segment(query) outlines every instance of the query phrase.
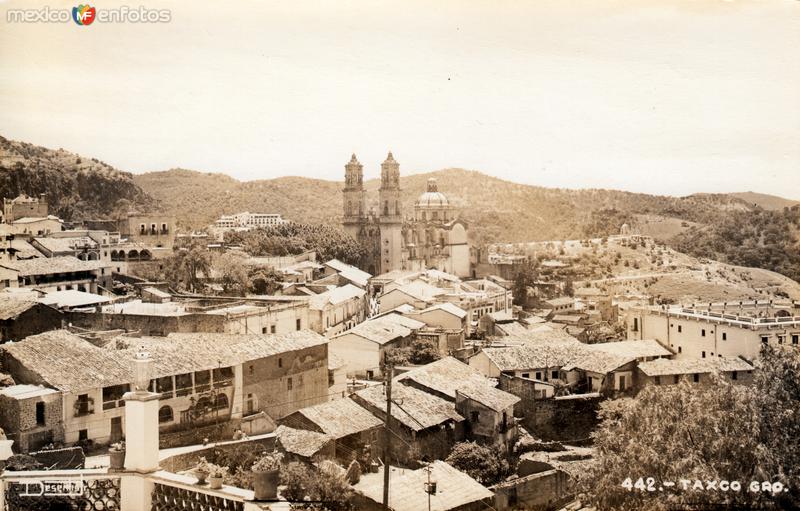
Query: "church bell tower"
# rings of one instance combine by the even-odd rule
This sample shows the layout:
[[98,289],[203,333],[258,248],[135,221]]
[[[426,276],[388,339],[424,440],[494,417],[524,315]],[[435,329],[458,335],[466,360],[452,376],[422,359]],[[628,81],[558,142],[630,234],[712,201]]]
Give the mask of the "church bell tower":
[[380,272],[384,273],[389,271],[402,269],[402,216],[399,180],[399,164],[393,157],[390,151],[386,159],[381,165],[381,186],[379,192],[379,219],[381,235],[380,246]]
[[354,238],[358,238],[359,232],[366,214],[365,193],[363,186],[363,166],[358,160],[355,154],[353,154],[350,161],[345,166],[345,186],[343,190],[343,229]]

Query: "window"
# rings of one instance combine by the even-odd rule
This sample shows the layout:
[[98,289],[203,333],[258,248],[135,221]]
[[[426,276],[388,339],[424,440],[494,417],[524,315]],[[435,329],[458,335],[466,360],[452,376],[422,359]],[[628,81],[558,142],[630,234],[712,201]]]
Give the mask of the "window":
[[297,319],[296,322],[296,330],[301,330],[301,319]]
[[145,224],[140,224],[140,234],[142,235],[146,234],[146,228]]
[[762,335],[761,338],[761,342],[765,344],[767,344],[769,339],[768,336],[764,335]]
[[706,331],[705,329],[701,329],[701,336],[704,337],[706,336]]
[[682,348],[680,345],[678,348],[678,353],[682,353]]
[[171,376],[161,377],[156,380],[156,392],[162,394],[161,399],[168,399],[173,397],[173,380]]
[[276,332],[276,325],[271,325],[270,328],[270,332],[271,334],[275,334]]
[[706,358],[706,353],[707,352],[703,351],[701,353],[701,358]]
[[292,390],[293,386],[292,378],[290,376],[287,380],[287,390]]
[[159,423],[171,422],[173,419],[173,409],[169,406],[163,406],[159,408],[158,419]]
[[176,396],[184,396],[192,394],[192,373],[183,373],[185,374],[180,374],[175,377]]
[[278,360],[278,367],[280,368],[284,367],[282,365],[282,358],[279,357]]
[[536,372],[535,375],[535,379],[539,380],[543,379],[542,378],[541,372]]
[[696,383],[700,381],[700,375],[695,373],[694,375],[693,373],[693,381]]
[[213,370],[213,378],[216,387],[230,385],[234,377],[233,368],[231,367],[221,367]]
[[784,342],[785,336],[783,335],[778,335],[778,342],[779,344],[783,344]]
[[262,334],[266,334],[267,332],[267,327],[262,327]]
[[638,332],[638,318],[633,318],[633,327],[632,331],[634,332]]
[[207,370],[203,371],[198,371],[194,373],[195,385],[195,392],[199,393],[204,392],[209,390],[210,386],[210,371]]
[[682,325],[678,325],[678,333],[681,333],[682,331]]
[[551,378],[554,379],[558,379],[559,377],[559,371],[555,370],[551,372]]
[[214,406],[217,409],[227,409],[229,406],[229,402],[228,398],[226,394],[218,394],[215,401]]
[[673,380],[675,384],[679,383],[679,377],[680,379],[679,375],[675,375],[673,378]]
[[656,385],[660,385],[661,383],[661,381],[660,376],[655,376],[654,379],[654,384]]
[[77,417],[87,415],[93,413],[93,402],[91,398],[86,394],[80,394],[75,403],[75,416]]
[[470,416],[471,414],[471,422],[475,423],[479,422],[479,415],[480,417],[479,411],[471,411]]
[[521,377],[522,376],[524,378],[530,378],[530,373],[522,373]]
[[800,335],[798,334],[792,334],[792,344],[797,345],[800,341]]
[[166,234],[168,232],[168,228],[166,223],[162,223],[161,226],[161,230],[162,234]]
[[731,374],[731,379],[734,380],[738,380],[738,375],[737,371],[733,371]]
[[298,386],[301,387],[303,386],[303,375],[301,374],[299,375],[298,376]]
[[86,429],[82,429],[80,430],[79,431],[79,441],[84,441],[88,440],[88,430]]
[[41,401],[36,402],[36,406],[35,410],[36,416],[36,423],[39,427],[45,425],[45,403]]
[[248,371],[250,376],[254,375],[255,371],[254,369],[254,365],[250,364],[248,367]]
[[722,339],[723,341],[727,340],[727,334],[728,333],[724,332],[722,334]]

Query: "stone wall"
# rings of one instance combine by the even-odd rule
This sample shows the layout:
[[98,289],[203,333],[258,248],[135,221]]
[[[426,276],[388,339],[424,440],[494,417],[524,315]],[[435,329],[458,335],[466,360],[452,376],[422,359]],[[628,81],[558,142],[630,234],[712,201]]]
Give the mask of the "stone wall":
[[567,474],[559,470],[549,470],[501,483],[488,489],[495,492],[494,501],[494,508],[502,509],[550,510],[565,502],[570,494]]
[[522,424],[533,436],[546,440],[557,440],[566,442],[575,441],[583,441],[587,439],[598,423],[597,412],[598,406],[602,399],[599,395],[594,394],[586,397],[563,399],[565,398],[553,398],[534,400],[527,410],[522,419]]
[[265,451],[270,452],[274,450],[275,446],[275,436],[269,436],[262,438],[245,440],[210,446],[189,452],[183,453],[163,459],[159,463],[160,469],[175,473],[193,468],[199,461],[201,457],[212,458],[211,454],[217,451],[234,452],[244,446],[255,451]]

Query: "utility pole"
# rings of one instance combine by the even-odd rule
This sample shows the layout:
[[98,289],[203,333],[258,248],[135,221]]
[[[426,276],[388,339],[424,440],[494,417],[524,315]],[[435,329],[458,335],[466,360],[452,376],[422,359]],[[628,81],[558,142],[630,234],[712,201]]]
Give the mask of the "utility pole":
[[393,366],[387,364],[385,368],[386,388],[386,413],[384,439],[384,463],[383,486],[383,503],[384,509],[389,510],[389,485],[390,465],[391,449],[390,445],[391,441],[391,424],[392,388]]

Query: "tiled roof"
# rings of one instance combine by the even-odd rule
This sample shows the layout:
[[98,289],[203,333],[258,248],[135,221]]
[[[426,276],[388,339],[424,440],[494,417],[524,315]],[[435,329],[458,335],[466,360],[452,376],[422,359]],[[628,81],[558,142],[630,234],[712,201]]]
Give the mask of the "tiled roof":
[[[412,331],[412,327],[417,328],[422,328],[423,323],[395,314],[391,314],[366,321],[359,324],[349,330],[332,337],[332,341],[343,336],[352,334],[357,335],[365,339],[382,345],[401,338],[411,335]],[[408,322],[413,322],[420,326],[416,326]]]
[[561,341],[555,340],[550,342],[528,343],[506,348],[483,348],[483,353],[502,371],[533,369],[549,367],[563,367],[577,360],[589,352],[587,345],[583,344],[578,341]]
[[[523,330],[513,327],[507,336],[495,338],[498,342],[525,344],[548,343],[554,341],[579,342],[576,338],[570,335],[562,329],[564,325],[560,325],[543,323],[531,326]],[[504,330],[507,325],[497,326],[496,327]]]
[[[468,505],[493,497],[493,493],[468,475],[460,471],[443,461],[437,460],[430,464],[430,480],[437,482],[437,490],[435,494],[428,494],[425,489],[428,478],[426,467],[414,470],[391,467],[390,476],[389,508],[395,511],[417,511],[429,508],[433,511],[443,511],[466,508],[474,509]],[[383,485],[382,474],[368,474],[363,475],[358,483],[353,486],[355,490],[377,503],[382,503]]]
[[569,297],[562,297],[547,300],[545,300],[545,303],[551,306],[571,305],[574,304],[574,299]]
[[453,358],[448,356],[437,361],[411,370],[396,377],[395,380],[402,382],[413,381],[418,385],[447,396],[450,400],[455,401],[457,393],[461,393],[482,404],[494,410],[501,411],[518,402],[520,398],[498,389],[476,369]]
[[24,367],[40,375],[46,383],[58,389],[72,392],[134,382],[134,354],[142,347],[152,355],[151,374],[153,378],[235,365],[277,354],[326,343],[327,339],[313,332],[305,330],[279,335],[250,335],[203,333],[171,334],[167,337],[119,337],[107,348],[98,347],[64,330],[57,330],[29,337],[20,342],[2,345],[2,349],[21,362]]
[[[455,404],[428,393],[409,386],[397,385],[393,387],[392,395],[393,401],[401,404],[392,403],[392,417],[410,429],[418,431],[445,423],[451,420],[458,422],[464,420],[455,410]],[[355,395],[357,400],[362,398],[366,403],[386,413],[386,397],[384,393],[384,386],[378,385],[358,391]]]
[[32,258],[43,257],[43,254],[27,241],[23,239],[12,239],[7,242],[9,248],[16,252],[15,255],[17,259],[28,259]]
[[719,358],[693,359],[681,359],[673,360],[664,358],[638,364],[639,369],[648,376],[678,375],[685,374],[742,371],[750,371],[755,368],[747,362],[739,358],[717,357]]
[[491,386],[482,386],[474,385],[472,386],[466,386],[462,389],[458,389],[458,393],[497,412],[501,412],[513,406],[522,400],[519,397]]
[[303,457],[310,458],[322,449],[334,439],[328,435],[308,430],[296,429],[281,425],[276,429],[275,434],[279,443],[287,452],[299,455]]
[[296,412],[315,424],[326,434],[338,439],[382,426],[383,422],[350,398],[344,398],[301,409]]
[[354,298],[360,298],[364,296],[366,291],[358,287],[351,284],[347,284],[310,297],[309,304],[310,308],[314,310],[322,310],[329,304],[335,305]]
[[463,319],[468,314],[464,310],[452,303],[448,302],[444,302],[442,303],[438,303],[418,312],[422,313],[429,312],[437,310],[442,310],[451,314],[461,319]]
[[82,261],[72,256],[60,256],[62,257],[44,258],[37,258],[26,260],[19,260],[0,263],[0,266],[17,271],[22,276],[39,275],[96,270],[100,268],[101,264],[97,261]]
[[590,352],[586,355],[576,360],[571,364],[562,368],[565,370],[578,369],[602,374],[606,374],[632,361],[643,358],[671,356],[673,353],[654,340],[636,340],[602,343],[587,345]]
[[37,302],[12,298],[1,297],[0,300],[0,320],[7,320],[15,318],[24,312],[38,305]]
[[342,277],[362,287],[366,286],[372,275],[359,269],[354,266],[344,263],[336,259],[329,260],[325,264],[340,273]]

